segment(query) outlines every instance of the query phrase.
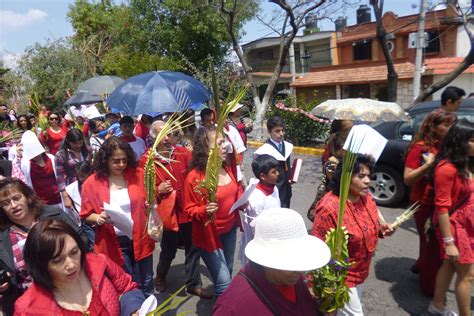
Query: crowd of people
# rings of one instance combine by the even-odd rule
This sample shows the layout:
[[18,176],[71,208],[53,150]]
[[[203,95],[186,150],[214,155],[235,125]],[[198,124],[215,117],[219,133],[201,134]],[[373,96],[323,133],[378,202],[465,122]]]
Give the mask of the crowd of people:
[[[0,120],[21,130],[22,138],[5,143],[4,162],[0,167],[0,287],[1,311],[7,315],[136,315],[145,298],[167,290],[167,276],[178,249],[184,247],[185,257],[184,265],[186,292],[204,299],[215,299],[213,315],[321,315],[319,302],[308,286],[307,272],[326,265],[332,255],[324,242],[326,234],[337,226],[345,141],[354,122],[346,120],[333,121],[323,158],[323,179],[308,213],[313,225],[309,235],[301,216],[290,208],[292,194],[291,161],[293,145],[285,139],[285,121],[277,116],[267,119],[268,140],[254,152],[251,170],[244,170],[243,163],[250,125],[241,118],[242,105],[238,105],[230,115],[223,131],[216,130],[216,113],[208,108],[201,111],[199,124],[188,124],[163,137],[152,153],[155,140],[166,125],[169,115],[132,117],[115,113],[77,119],[44,109],[40,114],[50,122],[44,130],[38,127],[37,117],[23,114],[10,115],[2,104]],[[470,315],[474,254],[474,221],[473,190],[474,124],[455,115],[465,91],[449,86],[442,94],[442,107],[427,115],[410,144],[405,157],[404,182],[411,187],[410,201],[421,205],[414,218],[419,236],[419,258],[411,270],[419,276],[421,293],[434,297],[428,311],[436,315],[456,315],[445,308],[445,296],[452,278],[456,274],[455,292],[460,315]],[[358,154],[353,167],[343,222],[348,234],[349,268],[346,283],[349,289],[349,300],[337,311],[337,315],[363,315],[362,295],[378,240],[392,235],[397,228],[385,221],[370,193],[369,186],[375,160],[369,155]],[[214,200],[201,184],[206,177],[206,167],[213,143],[218,145],[218,158],[221,163]],[[157,198],[152,206],[147,203],[144,179],[146,163],[150,153],[154,156]],[[149,207],[162,219],[162,233],[159,239],[149,233]],[[214,285],[212,294],[202,287],[200,264],[202,258]],[[130,229],[115,222],[110,215],[110,208],[131,224]],[[243,267],[234,277],[233,265],[236,252]],[[188,110],[182,118],[192,121],[195,112]],[[158,241],[160,250],[157,262],[152,259]],[[238,203],[246,189],[246,203]],[[251,171],[255,176],[246,183]],[[241,243],[236,244],[241,230]]]

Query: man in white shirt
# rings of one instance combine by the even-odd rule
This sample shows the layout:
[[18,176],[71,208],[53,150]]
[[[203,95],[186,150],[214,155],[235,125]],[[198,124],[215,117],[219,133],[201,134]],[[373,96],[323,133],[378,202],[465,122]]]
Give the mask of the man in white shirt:
[[129,116],[125,116],[120,119],[120,128],[122,133],[121,138],[129,143],[136,155],[137,162],[146,150],[146,146],[144,140],[139,137],[137,137],[133,134],[134,126],[134,119]]

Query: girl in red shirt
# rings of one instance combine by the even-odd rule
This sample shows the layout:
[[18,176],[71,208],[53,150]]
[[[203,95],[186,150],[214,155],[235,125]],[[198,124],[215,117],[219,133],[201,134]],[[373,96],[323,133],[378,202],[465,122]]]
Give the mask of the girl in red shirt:
[[424,294],[432,296],[434,292],[436,274],[441,264],[439,253],[439,245],[434,237],[427,242],[424,231],[424,227],[427,220],[432,217],[434,209],[432,197],[432,186],[428,186],[427,173],[431,168],[442,141],[446,135],[449,129],[456,120],[456,114],[440,109],[429,113],[424,120],[418,132],[413,139],[408,148],[405,162],[404,177],[404,183],[411,187],[410,202],[413,203],[417,202],[421,203],[420,208],[414,215],[416,226],[419,236],[419,258],[412,268],[412,272],[419,273],[419,282],[420,288]]
[[437,274],[435,291],[433,300],[428,309],[430,313],[448,315],[444,308],[445,297],[453,276],[456,272],[455,291],[459,314],[465,316],[471,315],[471,298],[474,256],[474,212],[474,187],[472,159],[474,155],[474,124],[463,118],[452,126],[445,138],[434,163],[434,171],[435,215],[433,221],[437,230],[437,235],[441,248],[442,265]]
[[192,159],[190,165],[192,169],[186,177],[184,184],[184,210],[192,220],[192,239],[213,278],[215,295],[221,295],[230,283],[232,278],[233,260],[236,243],[236,229],[240,222],[238,212],[229,213],[230,209],[238,198],[241,191],[235,175],[229,167],[224,164],[227,152],[227,147],[223,135],[219,135],[217,142],[219,146],[219,154],[223,164],[220,172],[217,193],[217,202],[208,202],[206,193],[198,188],[199,182],[205,179],[205,170],[211,142],[215,136],[216,130],[201,128],[196,132],[193,145]]

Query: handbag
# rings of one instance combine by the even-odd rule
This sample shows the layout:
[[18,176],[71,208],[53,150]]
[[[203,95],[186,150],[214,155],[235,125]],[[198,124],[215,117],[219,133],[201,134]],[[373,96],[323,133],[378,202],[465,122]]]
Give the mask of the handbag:
[[[428,218],[425,223],[424,226],[424,232],[426,240],[429,242],[430,238],[435,236],[435,228],[438,224],[434,225],[432,218]],[[448,215],[450,216],[456,212],[469,198],[471,194],[466,194],[459,202],[448,211]]]

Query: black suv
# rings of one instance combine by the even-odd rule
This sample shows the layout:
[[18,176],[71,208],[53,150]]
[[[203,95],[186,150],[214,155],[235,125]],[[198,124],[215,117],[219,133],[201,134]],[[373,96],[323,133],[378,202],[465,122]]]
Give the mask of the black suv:
[[[398,206],[405,198],[408,192],[408,188],[403,182],[403,177],[405,153],[412,138],[418,130],[426,115],[432,111],[440,107],[441,102],[439,100],[419,103],[408,112],[412,120],[408,122],[401,121],[376,123],[371,126],[389,140],[388,141],[375,167],[370,186],[370,190],[377,204],[383,206]],[[458,118],[467,118],[469,121],[474,122],[474,99],[464,99],[457,113]]]

